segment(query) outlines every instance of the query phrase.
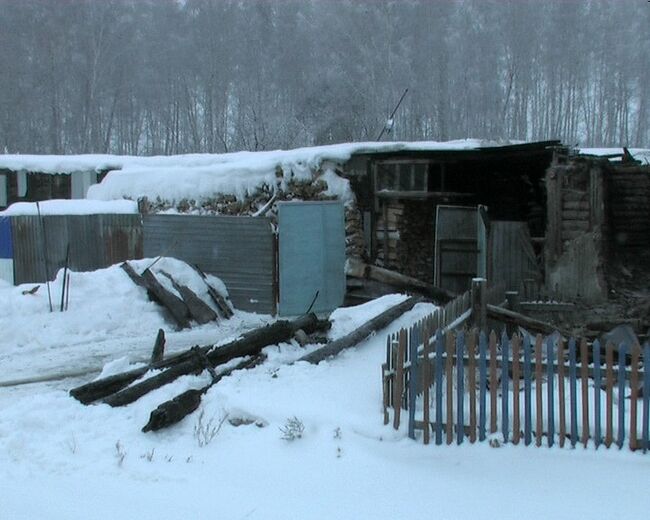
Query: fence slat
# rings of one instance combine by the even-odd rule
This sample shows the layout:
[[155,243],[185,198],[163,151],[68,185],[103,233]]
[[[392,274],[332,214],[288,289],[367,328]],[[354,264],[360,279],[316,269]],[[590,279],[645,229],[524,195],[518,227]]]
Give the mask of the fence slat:
[[425,445],[428,445],[430,441],[430,398],[431,376],[431,362],[430,358],[431,348],[429,330],[430,332],[430,320],[427,320],[424,325],[423,336],[423,354],[424,358],[423,363],[423,425],[424,429],[423,434],[423,441]]
[[530,336],[527,334],[524,338],[523,346],[524,354],[524,442],[527,447],[532,443],[532,380],[531,357],[531,347]]
[[611,343],[607,343],[606,348],[606,423],[605,444],[608,449],[611,445],[613,440],[613,399],[612,397],[614,381],[613,370],[613,346]]
[[485,440],[486,435],[487,381],[487,337],[485,332],[481,331],[479,337],[479,440],[481,441]]
[[519,335],[514,334],[511,341],[512,347],[512,372],[513,394],[513,442],[516,446],[520,440],[520,401],[519,396],[520,376],[519,361],[521,340]]
[[539,333],[536,338],[535,349],[535,369],[536,391],[536,423],[535,427],[536,439],[536,446],[541,447],[543,428],[543,405],[542,388],[543,384],[542,379],[542,337]]
[[453,441],[453,364],[454,342],[454,336],[450,331],[446,336],[446,407],[446,443],[450,445]]
[[566,435],[566,418],[565,395],[565,386],[564,341],[561,337],[557,346],[558,380],[558,395],[559,417],[559,446],[564,448]]
[[578,438],[577,402],[577,380],[576,357],[576,342],[574,338],[569,339],[569,377],[570,399],[571,440],[571,446],[575,448]]
[[417,351],[419,344],[417,331],[419,327],[416,325],[411,328],[408,338],[409,344],[409,354],[410,364],[408,372],[408,408],[409,416],[408,435],[410,439],[415,439],[415,418],[417,391],[418,367],[418,358]]
[[464,362],[463,364],[465,345],[465,337],[463,332],[459,332],[456,339],[456,371],[457,397],[456,401],[457,411],[457,420],[456,424],[457,432],[457,444],[462,444],[464,437]]
[[547,365],[547,443],[549,447],[552,447],[554,443],[555,423],[554,408],[554,364],[554,340],[550,337],[546,341]]
[[436,353],[435,376],[435,383],[436,403],[435,408],[436,420],[435,429],[436,445],[441,445],[443,441],[443,434],[442,430],[443,418],[442,392],[443,374],[443,360],[444,342],[445,340],[440,329],[438,329],[436,333]]
[[389,379],[387,375],[388,369],[387,364],[383,363],[381,367],[382,373],[382,381],[383,403],[384,425],[388,425],[389,421],[388,406],[389,408],[388,383]]
[[637,410],[638,388],[638,367],[640,348],[640,344],[636,343],[632,346],[631,359],[630,388],[631,389],[630,402],[630,427],[629,431],[630,439],[629,445],[631,450],[635,450],[638,448],[637,423]]
[[470,443],[475,443],[477,435],[476,434],[477,423],[476,410],[476,368],[475,364],[476,348],[476,339],[477,331],[473,330],[469,333],[468,340],[468,355],[469,361],[468,365],[469,405],[469,422],[470,430],[469,437]]
[[626,366],[625,361],[628,349],[628,345],[625,343],[620,343],[618,351],[618,411],[617,444],[619,449],[622,449],[625,438],[625,391],[626,387],[625,370]]
[[643,453],[646,453],[650,447],[650,367],[650,343],[646,343],[643,348],[643,424],[641,429],[641,433],[643,444]]
[[581,377],[582,399],[582,441],[585,448],[587,447],[589,436],[589,412],[588,389],[588,363],[589,365],[588,354],[587,341],[583,338],[580,343],[581,357]]
[[592,346],[594,385],[594,443],[597,450],[602,441],[601,422],[601,346],[599,341],[595,340]]
[[509,439],[509,376],[508,372],[509,346],[509,339],[504,329],[501,341],[501,351],[502,355],[501,360],[501,367],[502,419],[502,431],[504,443],[507,443]]
[[496,335],[494,331],[492,331],[489,337],[490,359],[490,393],[491,397],[490,402],[490,433],[495,433],[497,430],[497,365]]
[[394,400],[393,404],[394,410],[394,421],[393,425],[394,429],[399,429],[402,403],[403,383],[403,369],[406,347],[406,332],[403,328],[399,333],[398,340],[398,352],[396,360],[395,369],[394,394]]

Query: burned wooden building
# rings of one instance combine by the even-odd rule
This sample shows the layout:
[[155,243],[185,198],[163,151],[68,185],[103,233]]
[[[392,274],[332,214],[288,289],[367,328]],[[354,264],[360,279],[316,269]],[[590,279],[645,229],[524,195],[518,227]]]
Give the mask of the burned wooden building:
[[343,167],[343,175],[350,178],[363,231],[365,260],[457,293],[467,290],[471,279],[479,275],[494,281],[503,281],[508,288],[518,288],[522,283],[539,284],[542,280],[543,250],[547,219],[545,177],[555,155],[566,151],[559,141],[542,142],[468,149],[431,149],[355,154]]

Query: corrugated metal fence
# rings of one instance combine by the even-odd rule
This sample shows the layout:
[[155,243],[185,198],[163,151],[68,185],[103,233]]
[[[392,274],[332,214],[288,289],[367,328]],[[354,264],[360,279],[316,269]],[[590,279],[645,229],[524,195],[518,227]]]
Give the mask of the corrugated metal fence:
[[239,309],[274,314],[276,298],[276,246],[270,219],[262,218],[218,216],[156,215],[147,215],[143,217],[144,227],[144,253],[146,257],[171,256],[193,264],[198,264],[204,272],[218,276],[227,286],[232,303]]
[[129,259],[142,258],[142,227],[140,215],[102,214],[104,215],[82,215],[44,216],[41,220],[36,216],[19,216],[11,218],[15,283],[42,282],[48,278],[53,278],[58,270],[65,266],[66,252],[69,244],[69,267],[76,271],[87,271],[105,267]]

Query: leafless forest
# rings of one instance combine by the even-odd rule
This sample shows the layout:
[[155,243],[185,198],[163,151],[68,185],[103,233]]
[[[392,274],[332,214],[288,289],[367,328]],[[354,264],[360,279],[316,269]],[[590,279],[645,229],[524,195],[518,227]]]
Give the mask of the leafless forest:
[[391,140],[443,140],[468,137],[527,139],[559,138],[568,144],[648,146],[650,139],[650,4],[644,0],[581,1],[473,0],[285,0],[0,0],[0,153],[80,153],[161,154],[271,149],[354,140],[374,140],[406,87],[410,90],[397,114]]

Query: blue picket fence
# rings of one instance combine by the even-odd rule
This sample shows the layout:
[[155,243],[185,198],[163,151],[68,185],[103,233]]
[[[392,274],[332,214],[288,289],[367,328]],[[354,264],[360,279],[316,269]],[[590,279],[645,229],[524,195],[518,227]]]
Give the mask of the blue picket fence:
[[590,445],[622,448],[626,444],[633,450],[647,451],[649,447],[650,401],[650,371],[645,369],[650,359],[650,344],[616,345],[572,339],[566,341],[558,335],[547,337],[513,336],[468,332],[455,332],[438,328],[435,317],[429,317],[387,338],[386,360],[382,367],[385,424],[389,423],[392,408],[394,428],[400,428],[403,413],[408,417],[408,434],[412,439],[421,438],[426,445],[432,438],[435,445],[482,441],[499,442],[541,446]]

